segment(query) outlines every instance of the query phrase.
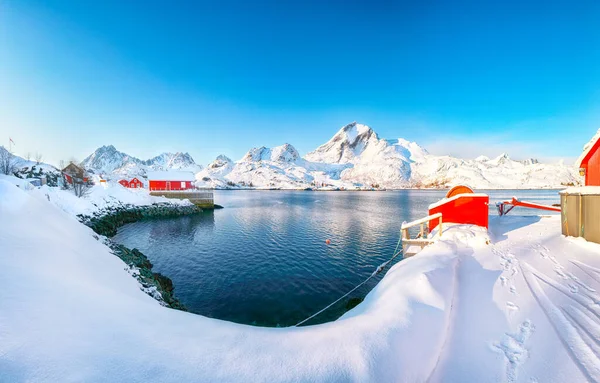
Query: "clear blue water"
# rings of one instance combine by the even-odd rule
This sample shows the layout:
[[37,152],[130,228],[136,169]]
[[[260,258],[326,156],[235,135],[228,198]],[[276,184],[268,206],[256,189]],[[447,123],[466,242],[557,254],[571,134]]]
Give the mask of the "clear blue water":
[[[427,215],[427,206],[443,197],[447,191],[417,190],[378,192],[237,191],[216,191],[215,201],[226,208],[186,217],[146,220],[126,225],[120,229],[114,240],[130,248],[137,248],[149,257],[157,271],[171,278],[174,283],[176,297],[193,313],[240,323],[264,326],[290,326],[316,312],[342,295],[369,276],[377,266],[390,258],[397,243],[402,222],[417,219]],[[496,215],[494,202],[516,196],[534,202],[548,204],[559,203],[558,191],[522,191],[490,191],[490,213]],[[313,324],[335,320],[346,311],[347,299],[308,323]],[[355,292],[351,297],[363,298],[381,278],[381,274]],[[538,211],[516,208],[510,214],[540,214]],[[331,245],[324,243],[329,238]]]

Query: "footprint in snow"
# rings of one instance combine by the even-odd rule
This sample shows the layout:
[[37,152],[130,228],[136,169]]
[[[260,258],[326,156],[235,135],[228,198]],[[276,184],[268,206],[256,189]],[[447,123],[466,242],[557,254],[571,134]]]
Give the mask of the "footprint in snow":
[[516,294],[516,288],[513,284],[513,286],[510,286],[509,290],[512,294]]
[[556,274],[560,276],[561,278],[565,280],[569,279],[569,277],[562,271],[563,267],[561,266],[556,266],[554,270]]
[[518,311],[519,309],[519,307],[515,304],[512,302],[508,301],[506,304],[506,308],[510,311]]
[[506,286],[507,285],[507,281],[508,281],[506,277],[502,276],[501,275],[500,280],[502,286]]
[[535,329],[530,320],[525,320],[519,327],[517,334],[505,333],[503,339],[499,342],[495,342],[491,345],[493,351],[499,352],[503,354],[506,360],[506,381],[511,383],[517,381],[519,367],[527,360],[529,354],[525,344]]
[[579,292],[579,287],[574,284],[570,283],[568,284],[570,292],[574,294]]

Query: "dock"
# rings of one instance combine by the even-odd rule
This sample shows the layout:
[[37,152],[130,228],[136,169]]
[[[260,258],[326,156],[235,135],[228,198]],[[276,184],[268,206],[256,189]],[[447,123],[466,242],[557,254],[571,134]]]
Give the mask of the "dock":
[[197,206],[201,208],[212,209],[214,208],[214,196],[213,189],[190,189],[186,190],[154,190],[150,191],[150,195],[155,196],[161,196],[166,198],[179,199],[187,199],[191,202]]

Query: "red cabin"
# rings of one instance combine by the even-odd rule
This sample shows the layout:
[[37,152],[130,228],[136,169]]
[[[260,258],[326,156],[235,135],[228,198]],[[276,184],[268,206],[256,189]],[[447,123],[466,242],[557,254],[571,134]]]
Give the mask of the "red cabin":
[[140,180],[134,177],[130,182],[129,180],[128,187],[131,188],[143,188],[144,185],[143,184]]
[[585,186],[600,186],[600,130],[593,139],[584,147],[584,151],[578,161],[580,172],[585,178]]
[[126,179],[122,179],[117,182],[124,187],[128,188],[129,186],[129,181],[125,180]]
[[195,181],[195,177],[192,172],[176,171],[158,171],[154,172],[148,172],[149,191],[171,191],[188,190],[194,188],[193,184]]
[[[429,216],[438,213],[442,213],[443,222],[463,224],[472,224],[488,228],[489,214],[488,205],[489,207],[489,196],[485,194],[475,194],[470,188],[463,186],[459,186],[450,190],[445,198],[438,202],[429,206]],[[429,222],[429,229],[433,230],[439,223],[437,219]]]

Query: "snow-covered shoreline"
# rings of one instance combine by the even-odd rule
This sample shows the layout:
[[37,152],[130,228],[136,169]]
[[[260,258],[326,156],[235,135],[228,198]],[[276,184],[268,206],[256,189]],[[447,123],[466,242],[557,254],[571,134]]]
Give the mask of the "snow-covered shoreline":
[[415,382],[462,381],[552,382],[600,380],[600,358],[593,335],[600,327],[597,303],[600,299],[600,246],[560,235],[560,217],[504,217],[491,219],[489,235],[483,228],[466,225],[447,225],[442,239],[412,258],[396,263],[360,304],[332,323],[296,328],[264,328],[241,325],[165,308],[140,290],[140,284],[128,274],[126,267],[92,231],[41,193],[23,190],[0,180],[0,281],[0,381],[84,381],[315,382]]
[[153,271],[153,266],[146,256],[136,249],[131,249],[113,242],[109,239],[116,234],[119,227],[145,218],[158,217],[169,217],[194,214],[203,211],[187,200],[180,200],[151,196],[144,189],[130,189],[124,188],[118,184],[111,184],[104,186],[95,185],[81,198],[76,197],[71,190],[63,190],[57,187],[33,187],[26,181],[16,177],[8,176],[1,176],[0,181],[14,185],[22,189],[35,198],[46,200],[90,228],[97,234],[94,238],[101,241],[109,247],[113,255],[121,259],[126,263],[129,274],[139,282],[143,291],[154,298],[160,303],[168,307],[185,310],[184,306],[173,296],[173,283],[169,277]]

